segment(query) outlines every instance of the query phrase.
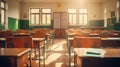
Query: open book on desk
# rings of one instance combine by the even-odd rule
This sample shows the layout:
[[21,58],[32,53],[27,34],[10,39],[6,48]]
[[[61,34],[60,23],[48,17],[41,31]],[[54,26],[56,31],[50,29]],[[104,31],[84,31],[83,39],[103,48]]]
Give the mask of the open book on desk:
[[89,48],[85,49],[84,53],[81,55],[84,56],[97,57],[103,57],[106,52],[105,50],[97,48]]

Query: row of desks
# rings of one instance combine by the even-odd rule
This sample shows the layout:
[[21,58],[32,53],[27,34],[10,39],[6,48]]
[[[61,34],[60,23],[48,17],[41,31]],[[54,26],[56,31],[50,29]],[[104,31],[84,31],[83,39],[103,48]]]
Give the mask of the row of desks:
[[[74,37],[68,37],[67,40],[68,49],[69,53],[69,67],[71,67],[71,46],[72,44],[71,43],[74,39]],[[117,37],[113,38],[102,38],[100,39],[104,41],[111,40],[109,41],[114,40],[120,40],[120,38],[115,38]],[[119,56],[120,58],[120,55]]]
[[[75,60],[78,66],[79,67],[120,67],[120,62],[119,64],[120,60],[120,49],[112,49],[106,48],[108,49],[103,49],[101,50],[105,51],[104,55],[100,57],[92,56],[86,56],[84,55],[83,57],[83,55],[86,50],[88,50],[92,48],[74,48],[74,51],[76,55],[77,59],[78,60]],[[92,49],[94,49],[93,47]],[[97,50],[96,48],[95,50]]]
[[[120,40],[120,38],[118,37],[113,37],[109,38],[101,38],[101,40]],[[68,37],[68,40],[71,41],[75,38],[73,37]]]
[[[101,34],[94,33],[90,33],[89,36],[95,36],[93,37],[98,36]],[[77,33],[68,33],[67,36],[73,36]],[[115,36],[116,36],[120,35],[117,33],[112,34]],[[79,34],[78,32],[77,34]]]
[[[19,58],[19,56],[23,56],[21,55],[28,53],[26,52],[30,52],[29,54],[30,54],[30,59],[31,57],[31,52],[30,51],[32,50],[29,48],[28,49],[26,48],[0,48],[0,57],[4,57],[2,56],[9,57],[14,57],[16,61],[15,65],[15,67],[21,67],[17,64],[20,62],[17,61]],[[38,41],[39,43],[38,47],[39,45],[38,49],[39,55],[38,61],[39,59],[39,67],[40,67],[40,43],[41,41],[45,41],[45,38],[32,38],[33,41]],[[6,38],[0,38],[0,41],[6,41]],[[44,60],[44,67],[45,67],[45,59]],[[31,59],[30,61],[30,67],[31,65]],[[43,57],[45,58],[45,57],[45,53]],[[5,47],[7,46],[5,43]],[[44,50],[45,52],[45,48],[44,46]]]

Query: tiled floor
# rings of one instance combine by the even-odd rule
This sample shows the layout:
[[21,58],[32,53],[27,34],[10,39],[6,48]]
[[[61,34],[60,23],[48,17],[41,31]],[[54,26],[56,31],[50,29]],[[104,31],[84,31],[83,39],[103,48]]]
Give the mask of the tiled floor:
[[[68,52],[66,43],[65,39],[56,39],[55,38],[54,43],[52,46],[51,44],[50,51],[47,51],[46,53],[47,57],[45,61],[45,67],[69,67],[68,64]],[[42,63],[41,62],[41,67],[43,67]]]

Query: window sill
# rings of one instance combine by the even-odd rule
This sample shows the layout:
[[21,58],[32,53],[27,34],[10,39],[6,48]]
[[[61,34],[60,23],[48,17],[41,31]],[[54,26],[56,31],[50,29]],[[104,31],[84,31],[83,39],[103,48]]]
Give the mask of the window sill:
[[32,26],[53,26],[51,25],[29,25]]

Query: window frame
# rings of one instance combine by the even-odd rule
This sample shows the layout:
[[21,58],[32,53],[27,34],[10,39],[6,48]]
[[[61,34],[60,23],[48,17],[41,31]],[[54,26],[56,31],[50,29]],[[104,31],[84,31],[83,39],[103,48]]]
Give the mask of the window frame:
[[[30,17],[29,15],[30,25],[33,26],[51,26],[53,24],[51,22],[52,10],[51,8],[30,8],[29,13]],[[50,24],[46,24],[48,23],[44,24],[43,22],[42,15],[44,14],[47,15],[45,14],[50,14]],[[35,18],[34,21],[36,22],[32,23],[31,20],[32,15],[31,17],[32,14],[33,14],[34,16],[36,15],[34,14],[39,15],[39,23],[37,25],[36,20]],[[50,9],[51,13],[42,13],[42,9]],[[32,13],[31,14],[31,9],[39,9],[39,13]],[[47,19],[46,18],[46,20],[47,20]]]
[[[6,23],[6,2],[3,0],[1,0],[0,3],[3,3],[4,3],[4,7],[1,6],[1,4],[0,4],[1,12],[1,25],[3,25],[3,27]],[[4,10],[4,14],[3,15],[4,15],[2,20],[2,10],[3,12]]]
[[[51,21],[52,9],[48,8],[43,8],[41,10],[41,24],[45,25],[51,25]],[[47,21],[47,14],[48,15],[50,15],[50,24],[47,24],[49,22],[45,22],[47,23],[45,24],[43,24],[43,18],[42,20],[43,17],[42,16],[45,15],[46,17],[46,21]],[[42,13],[42,10],[45,9],[50,9],[50,13]]]
[[[84,25],[88,25],[88,10],[86,7],[87,11],[86,13],[83,13],[79,12],[79,18],[80,18],[80,15],[82,15],[83,20],[83,24],[81,24],[80,19],[79,19],[78,20],[80,25]],[[85,24],[84,20],[84,16],[87,15],[87,23]],[[79,8],[79,10],[80,10],[80,9]]]
[[[71,24],[69,20],[70,27],[71,26],[84,26],[82,25],[87,26],[88,24],[88,9],[86,8],[83,9],[87,9],[87,13],[80,13],[79,10],[82,9],[84,8],[82,8],[78,9],[74,8],[71,9],[76,9],[76,13],[69,13],[69,9],[70,9],[72,8],[68,8],[68,12],[69,16],[71,14],[76,14],[76,21],[75,25],[72,21]],[[86,16],[87,14],[87,23],[85,25],[84,23],[82,24],[79,22],[82,20],[79,19],[80,17],[81,14],[83,17],[82,17],[83,19],[85,14]],[[69,19],[70,21],[70,18]],[[84,22],[84,19],[83,20]]]
[[[71,18],[72,22],[70,22],[70,18],[69,19],[68,17],[69,23],[70,26],[74,26],[77,25],[77,10],[76,8],[68,8],[68,16],[70,17],[70,15],[72,15],[72,20]],[[71,13],[73,12],[69,13],[69,9],[75,9],[76,11],[76,12],[75,12]],[[76,15],[76,22],[74,24],[73,20],[74,22],[74,17],[73,16]]]

